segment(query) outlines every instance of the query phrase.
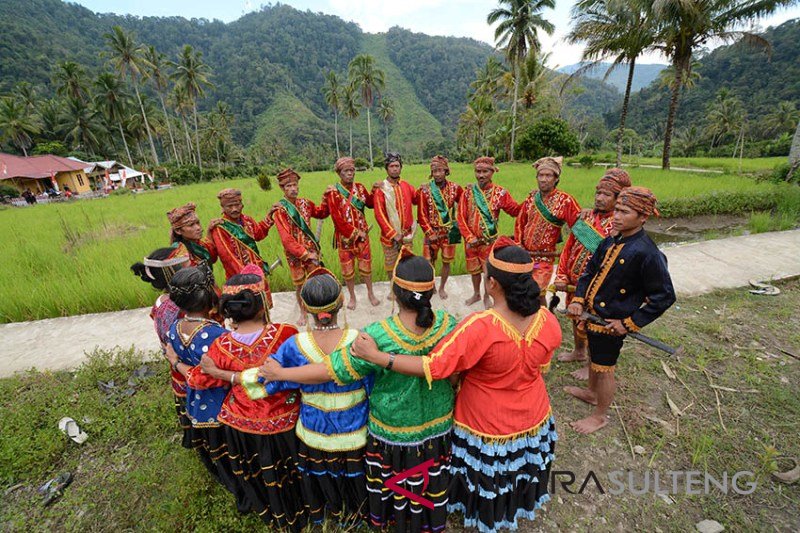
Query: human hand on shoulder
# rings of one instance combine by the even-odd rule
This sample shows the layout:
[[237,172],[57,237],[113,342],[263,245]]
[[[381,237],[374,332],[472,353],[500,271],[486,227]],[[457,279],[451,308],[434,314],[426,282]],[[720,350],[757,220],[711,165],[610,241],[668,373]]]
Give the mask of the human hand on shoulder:
[[372,363],[379,364],[379,360],[383,354],[378,348],[374,339],[369,335],[367,333],[361,332],[351,346],[350,351],[354,356]]
[[281,377],[283,368],[274,358],[270,357],[265,362],[258,370],[258,375],[269,381],[282,381]]

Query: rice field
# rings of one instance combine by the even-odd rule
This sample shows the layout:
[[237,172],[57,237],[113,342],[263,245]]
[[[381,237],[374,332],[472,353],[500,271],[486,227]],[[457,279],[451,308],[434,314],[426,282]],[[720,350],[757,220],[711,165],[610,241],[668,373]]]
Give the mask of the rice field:
[[[3,245],[0,257],[0,323],[95,312],[111,311],[150,305],[158,294],[132,274],[128,268],[155,248],[169,245],[169,227],[165,214],[171,208],[193,200],[198,206],[198,213],[204,225],[221,212],[215,194],[224,187],[242,188],[246,214],[259,218],[283,195],[277,186],[267,193],[258,188],[255,179],[198,184],[158,191],[48,205],[0,210],[0,233]],[[633,183],[652,188],[660,200],[703,195],[716,191],[762,190],[770,185],[735,175],[702,174],[641,168],[631,168]],[[566,168],[559,186],[574,195],[582,205],[591,205],[595,183],[602,176],[603,169]],[[529,164],[502,164],[495,182],[508,188],[516,200],[521,201],[535,185],[535,175]],[[333,171],[306,173],[300,183],[300,194],[318,202],[327,185],[336,181]],[[328,219],[322,228],[323,260],[338,275],[338,259],[331,245],[332,224]],[[259,247],[267,262],[284,256],[277,233],[274,229]],[[410,165],[404,168],[403,177],[417,186],[428,178],[428,165]],[[473,181],[472,165],[453,163],[451,178],[464,185]],[[375,226],[371,233],[376,279],[386,279],[382,267],[382,256]],[[274,291],[292,288],[287,269],[278,269],[270,279]],[[385,177],[382,168],[358,173],[356,179],[368,185]],[[503,213],[500,225],[501,233],[511,233],[514,222]],[[453,267],[456,274],[466,272],[462,248]],[[418,231],[414,249],[421,253],[422,234]],[[221,265],[216,265],[217,280],[225,280]],[[370,210],[368,220],[375,221]]]

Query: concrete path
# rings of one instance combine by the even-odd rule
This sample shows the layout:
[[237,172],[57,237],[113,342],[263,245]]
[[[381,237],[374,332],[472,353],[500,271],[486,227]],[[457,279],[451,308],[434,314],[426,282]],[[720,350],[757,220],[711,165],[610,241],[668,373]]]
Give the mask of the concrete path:
[[[77,367],[94,348],[132,347],[147,351],[157,350],[158,346],[148,308],[116,312],[93,314],[0,325],[0,338],[3,342],[0,351],[0,378],[30,368],[59,370]],[[693,243],[666,248],[670,271],[679,297],[700,295],[718,288],[733,288],[747,285],[750,279],[773,280],[800,275],[800,229]],[[388,293],[388,283],[376,283],[376,293],[382,301],[378,307],[372,307],[367,300],[363,285],[357,286],[358,308],[355,312],[347,312],[346,319],[351,326],[360,328],[391,313],[392,305],[384,299]],[[470,277],[457,275],[448,282],[449,299],[443,301],[434,296],[434,308],[442,307],[460,318],[482,308],[480,303],[467,308],[462,302],[472,294]],[[294,293],[275,293],[272,315],[274,321],[294,321],[299,316]]]

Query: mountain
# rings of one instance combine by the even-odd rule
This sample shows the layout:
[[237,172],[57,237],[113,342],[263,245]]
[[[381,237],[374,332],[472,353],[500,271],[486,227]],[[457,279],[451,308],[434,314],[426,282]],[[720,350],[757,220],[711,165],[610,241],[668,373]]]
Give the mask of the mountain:
[[[641,64],[637,63],[635,67],[631,91],[635,92],[649,85],[658,78],[659,73],[669,65],[661,64]],[[616,88],[620,93],[624,94],[627,82],[628,70],[628,66],[623,64],[617,67],[613,70],[605,81],[610,85]],[[588,70],[583,76],[591,79],[602,80],[611,64],[603,62]],[[586,64],[582,62],[558,68],[556,71],[570,75]]]
[[[394,101],[395,118],[389,125],[389,145],[413,159],[421,157],[425,146],[439,146],[454,139],[458,118],[465,108],[470,83],[490,55],[498,53],[490,46],[474,39],[430,36],[395,27],[382,34],[366,34],[355,24],[330,15],[298,10],[283,4],[269,4],[230,23],[178,17],[141,17],[94,13],[85,7],[56,0],[0,0],[0,95],[9,92],[20,80],[34,84],[42,98],[54,95],[53,74],[60,61],[75,61],[86,69],[89,83],[101,72],[109,70],[105,36],[115,24],[134,33],[137,42],[152,45],[172,61],[186,43],[200,52],[213,73],[206,97],[199,101],[200,112],[210,110],[221,100],[226,102],[234,119],[233,136],[239,145],[280,155],[280,159],[291,163],[291,155],[302,152],[308,161],[328,161],[333,148],[334,115],[324,101],[322,90],[326,74],[332,70],[345,79],[349,61],[359,53],[370,53],[387,76],[384,96]],[[591,88],[571,99],[567,106],[581,106],[582,111],[598,117],[615,106],[618,98],[610,87],[593,82]],[[366,113],[364,109],[353,124],[354,156],[367,157]],[[371,115],[374,152],[379,158],[386,146],[385,130],[374,108]],[[339,142],[343,152],[349,151],[349,122],[340,116]],[[142,93],[158,107],[153,91],[147,86]]]
[[[679,104],[676,125],[678,130],[694,125],[701,127],[704,123],[708,104],[713,101],[720,89],[727,89],[741,100],[750,120],[758,120],[773,111],[779,102],[786,101],[800,104],[800,18],[767,29],[760,35],[771,44],[771,54],[742,42],[720,47],[700,59],[697,72],[701,75],[694,88],[684,91]],[[668,89],[654,83],[631,97],[627,126],[641,133],[652,132],[662,133],[666,120],[670,94]],[[607,116],[607,123],[611,124],[619,118],[618,110]]]

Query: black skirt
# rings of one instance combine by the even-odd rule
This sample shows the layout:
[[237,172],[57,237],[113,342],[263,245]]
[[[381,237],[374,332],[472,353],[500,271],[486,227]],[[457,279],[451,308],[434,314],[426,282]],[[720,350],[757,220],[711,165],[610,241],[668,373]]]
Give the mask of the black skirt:
[[233,473],[237,478],[253,511],[257,513],[266,524],[295,531],[303,530],[307,522],[307,514],[301,487],[302,481],[297,465],[297,440],[294,428],[277,434],[265,435],[246,433],[226,425],[223,426],[228,448],[228,456]]
[[464,516],[464,526],[478,529],[481,533],[492,532],[502,528],[517,529],[519,518],[533,520],[538,509],[549,500],[548,483],[557,438],[554,419],[550,416],[535,433],[500,442],[488,440],[461,427],[454,427],[452,445],[451,472],[453,477],[450,487],[448,508],[450,512],[461,512]]
[[251,506],[245,490],[239,478],[234,473],[230,459],[224,427],[220,424],[216,426],[200,427],[191,427],[193,442],[199,442],[197,449],[202,461],[214,478],[228,490],[235,498],[238,511],[243,514],[251,511]]
[[[449,465],[451,437],[449,433],[409,445],[391,444],[378,439],[372,434],[368,434],[365,462],[369,503],[369,522],[372,527],[383,529],[392,526],[396,532],[438,532],[445,528],[447,517],[448,486],[450,482]],[[401,482],[399,486],[432,502],[433,510],[390,490],[385,484],[386,480],[431,459],[435,462],[428,470],[429,482],[423,492],[424,480],[421,474],[414,475]]]
[[187,414],[185,406],[185,397],[179,396],[173,392],[174,403],[176,411],[178,424],[183,433],[181,444],[184,448],[193,449],[194,447],[192,443],[191,428],[192,428],[191,421]]
[[316,523],[321,523],[328,517],[338,521],[340,526],[347,528],[356,525],[367,517],[367,494],[364,464],[364,447],[349,451],[329,452],[307,446],[302,440],[298,440],[299,454],[299,469],[302,475],[302,483],[304,498],[310,512],[310,519]]

